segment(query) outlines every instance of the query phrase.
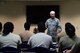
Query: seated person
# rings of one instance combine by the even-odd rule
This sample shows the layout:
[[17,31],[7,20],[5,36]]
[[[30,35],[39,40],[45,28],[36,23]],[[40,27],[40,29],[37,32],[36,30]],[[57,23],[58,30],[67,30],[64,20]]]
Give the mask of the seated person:
[[35,35],[38,31],[38,29],[36,27],[33,29],[33,33],[35,33]]
[[25,31],[19,34],[21,38],[22,42],[27,42],[28,40],[34,33],[33,33],[29,31],[30,29],[30,24],[26,22],[24,25]]
[[17,48],[17,45],[21,43],[21,39],[20,36],[13,33],[12,34],[14,27],[13,23],[9,22],[6,22],[3,27],[3,33],[4,34],[0,35],[0,48],[6,47],[10,47]]
[[68,22],[68,23],[65,24],[65,31],[67,35],[67,36],[62,37],[59,42],[59,53],[61,53],[65,50],[67,49],[71,49],[72,46],[78,41],[79,37],[76,36],[75,32],[75,28],[72,24]]
[[2,23],[0,21],[0,33],[1,35],[2,27]]
[[28,40],[28,44],[32,47],[30,48],[39,47],[49,48],[50,44],[52,44],[52,37],[51,36],[46,34],[45,31],[46,27],[45,29],[45,24],[43,22],[39,22],[41,23],[38,23],[38,30],[39,32],[30,37],[29,42]]
[[66,50],[66,53],[80,53],[80,39],[79,39],[70,50]]

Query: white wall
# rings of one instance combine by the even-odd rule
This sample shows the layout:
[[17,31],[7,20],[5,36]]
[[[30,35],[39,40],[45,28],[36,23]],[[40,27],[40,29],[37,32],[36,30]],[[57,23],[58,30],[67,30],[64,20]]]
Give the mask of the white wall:
[[6,3],[1,4],[3,3],[0,3],[0,23],[1,21],[4,25],[4,23],[9,21],[14,23],[15,26],[13,27],[15,27],[14,32],[14,33],[18,33],[18,34],[24,30],[23,25],[26,21],[26,15],[25,11],[26,13],[25,9],[26,11],[25,4],[24,6],[22,2],[4,2]]
[[79,4],[80,6],[80,1],[78,0],[69,0],[65,1],[61,2],[60,6],[61,4],[60,12],[61,22],[63,29],[64,32],[64,26],[66,22],[71,22],[76,28],[76,32],[79,37],[80,33],[79,30],[80,32],[80,8]]
[[[24,24],[26,21],[26,6],[29,5],[49,5],[47,4],[52,5],[54,3],[54,4],[58,4],[58,2],[56,3],[57,2],[47,2],[33,1],[32,2],[26,1],[28,2],[22,1],[8,1],[4,2],[0,2],[0,23],[1,21],[4,25],[4,23],[9,21],[14,23],[14,28],[15,26],[14,31],[14,33],[20,34],[19,33],[24,31]],[[31,28],[30,32],[31,30],[33,33],[33,29],[35,25],[32,25]]]
[[[74,25],[75,25],[77,33],[76,31],[76,33],[80,35],[79,30],[80,32],[80,22],[79,24],[80,20],[79,22],[80,18],[79,19],[80,15],[80,6],[79,8],[80,1],[76,0],[78,1],[72,0],[73,1],[69,0],[65,1],[67,0],[63,1],[59,1],[57,2],[55,1],[51,2],[47,1],[49,2],[43,2],[45,1],[41,2],[36,1],[30,2],[29,1],[27,2],[18,1],[20,2],[17,1],[13,2],[9,1],[11,2],[6,2],[2,4],[0,2],[0,20],[3,24],[8,21],[9,21],[13,22],[15,26],[14,33],[20,34],[19,33],[23,31],[24,31],[23,25],[26,21],[26,6],[29,5],[60,5],[60,19],[63,31],[62,30],[62,34],[64,31],[64,27],[65,23],[69,21],[70,22]],[[31,27],[31,31],[32,31],[35,25],[34,25],[32,26]]]

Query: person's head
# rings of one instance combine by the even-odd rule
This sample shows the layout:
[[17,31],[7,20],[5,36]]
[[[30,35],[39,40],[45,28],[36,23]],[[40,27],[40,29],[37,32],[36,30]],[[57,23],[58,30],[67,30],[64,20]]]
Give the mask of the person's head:
[[45,23],[43,22],[39,22],[38,25],[38,31],[41,32],[45,32],[46,27],[45,29]]
[[2,23],[0,21],[0,33],[2,30]]
[[75,36],[75,28],[71,23],[67,22],[65,25],[65,29],[66,33],[69,37],[71,37]]
[[50,11],[50,16],[53,20],[55,16],[55,11]]
[[8,34],[11,32],[12,34],[14,27],[14,26],[12,22],[6,22],[3,27],[3,34],[7,35]]
[[25,22],[24,25],[25,30],[29,30],[30,28],[30,23]]

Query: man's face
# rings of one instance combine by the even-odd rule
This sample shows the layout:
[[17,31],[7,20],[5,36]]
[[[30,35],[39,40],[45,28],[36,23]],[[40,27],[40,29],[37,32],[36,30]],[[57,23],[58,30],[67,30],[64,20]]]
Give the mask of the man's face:
[[50,13],[51,18],[54,18],[55,17],[55,13]]

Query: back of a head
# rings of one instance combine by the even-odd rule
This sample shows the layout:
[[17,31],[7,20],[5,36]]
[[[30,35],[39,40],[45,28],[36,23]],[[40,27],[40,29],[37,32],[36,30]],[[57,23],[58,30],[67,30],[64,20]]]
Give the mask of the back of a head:
[[65,25],[65,29],[66,33],[69,37],[73,37],[75,34],[75,28],[71,23],[67,22]]
[[2,30],[2,23],[0,21],[0,33]]
[[12,22],[6,22],[3,27],[3,34],[7,35],[8,34],[11,32],[13,32],[14,26]]
[[29,30],[30,28],[30,23],[25,22],[24,26],[25,30]]
[[41,32],[45,32],[46,27],[45,29],[45,23],[43,22],[39,22],[38,25],[38,31]]

